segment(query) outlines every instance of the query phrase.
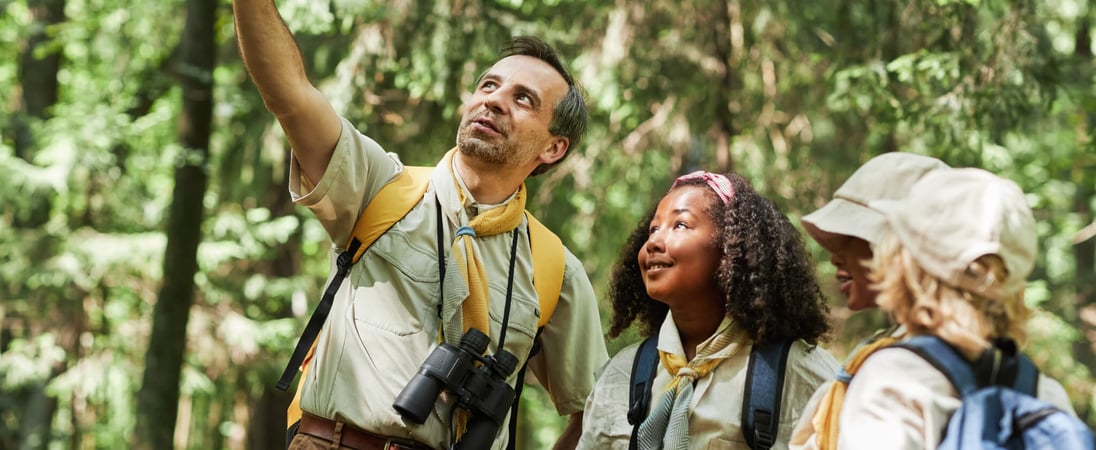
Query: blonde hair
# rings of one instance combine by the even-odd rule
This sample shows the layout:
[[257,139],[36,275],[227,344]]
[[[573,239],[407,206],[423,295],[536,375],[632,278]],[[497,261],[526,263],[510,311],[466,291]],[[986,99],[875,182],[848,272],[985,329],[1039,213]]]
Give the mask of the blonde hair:
[[[988,298],[971,290],[951,285],[922,269],[896,237],[891,234],[874,253],[869,277],[878,292],[877,303],[881,309],[888,312],[900,325],[905,325],[911,334],[933,334],[955,346],[972,359],[990,344],[990,339],[996,337],[1010,337],[1022,346],[1025,337],[1024,324],[1032,312],[1023,302],[1023,291],[1006,292],[998,299]],[[967,267],[965,276],[983,286],[1003,286],[1009,276],[1002,259],[994,255],[986,255],[978,258]]]

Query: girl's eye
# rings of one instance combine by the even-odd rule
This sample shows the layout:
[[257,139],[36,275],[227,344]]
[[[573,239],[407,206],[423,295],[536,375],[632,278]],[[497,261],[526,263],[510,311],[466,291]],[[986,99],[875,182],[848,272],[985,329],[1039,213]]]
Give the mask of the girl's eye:
[[650,226],[647,233],[652,234],[658,230],[658,227],[656,226]]
[[683,229],[687,228],[687,224],[684,222],[679,221],[674,224],[674,228],[677,229]]

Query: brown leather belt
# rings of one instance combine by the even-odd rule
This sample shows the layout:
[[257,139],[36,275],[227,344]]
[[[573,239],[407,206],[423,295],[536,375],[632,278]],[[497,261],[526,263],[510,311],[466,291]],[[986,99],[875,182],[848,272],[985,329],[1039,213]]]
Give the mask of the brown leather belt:
[[[385,437],[360,429],[349,424],[344,423],[342,427],[340,445],[357,450],[432,450],[431,448],[423,444],[410,440]],[[336,422],[306,413],[302,417],[298,432],[306,434],[332,442],[334,441],[335,435]]]

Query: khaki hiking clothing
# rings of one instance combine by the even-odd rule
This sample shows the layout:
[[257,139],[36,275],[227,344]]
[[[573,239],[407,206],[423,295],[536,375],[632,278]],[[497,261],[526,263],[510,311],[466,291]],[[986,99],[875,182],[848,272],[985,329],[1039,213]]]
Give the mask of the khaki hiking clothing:
[[[818,446],[815,440],[817,431],[813,424],[813,418],[827,392],[828,392],[834,380],[831,379],[819,387],[812,395],[802,413],[799,420],[794,429],[789,446],[790,450],[817,450]],[[848,364],[848,360],[862,347],[874,341],[877,336],[883,336],[895,338],[901,338],[907,331],[905,326],[893,326],[886,330],[881,330],[871,337],[863,340],[854,347],[842,367]]]
[[[743,333],[739,343],[741,347],[736,353],[716,367],[709,375],[696,381],[689,422],[690,450],[749,450],[741,429],[741,411],[748,364],[752,343]],[[579,450],[628,450],[632,427],[627,420],[631,370],[639,343],[622,348],[609,362],[599,377],[594,389],[587,401],[582,434],[578,446]],[[820,347],[797,341],[791,347],[787,361],[780,413],[780,424],[774,450],[786,449],[794,425],[805,403],[813,391],[832,377],[839,365],[830,353]],[[683,356],[685,353],[672,314],[668,314],[659,331],[659,350]],[[649,410],[654,407],[672,377],[666,369],[659,364],[652,386]]]
[[[373,244],[353,268],[336,295],[328,320],[318,337],[315,356],[305,379],[300,383],[302,410],[326,419],[338,419],[376,434],[419,441],[438,449],[445,448],[449,440],[452,398],[444,393],[423,425],[406,425],[391,404],[438,342],[440,328],[439,307],[441,297],[439,276],[436,201],[440,203],[444,235],[441,247],[448,250],[458,227],[467,224],[473,214],[501,205],[477,205],[468,193],[466,204],[460,204],[450,167],[436,166],[423,200]],[[545,388],[560,415],[580,412],[595,380],[595,371],[608,360],[594,291],[580,262],[567,250],[563,285],[555,312],[543,331],[541,352],[529,362],[530,370]],[[349,238],[360,212],[383,186],[404,169],[397,155],[386,151],[343,119],[342,133],[324,175],[314,185],[304,177],[295,158],[290,167],[290,189],[294,202],[312,210],[332,240],[331,265]],[[512,300],[505,348],[519,358],[518,369],[530,353],[540,312],[537,294],[532,283],[533,266],[525,217],[518,228]],[[494,354],[502,326],[513,231],[475,239],[485,268],[490,292],[490,354]],[[492,449],[504,448],[509,438],[505,422]],[[507,381],[513,387],[517,370]]]
[[[927,361],[908,350],[900,348],[882,348],[869,357],[849,384],[839,422],[838,448],[847,450],[864,449],[878,450],[933,449],[938,447],[951,414],[958,408],[961,402],[956,392],[944,374],[936,369]],[[1061,384],[1051,378],[1041,374],[1038,383],[1038,398],[1076,415]]]

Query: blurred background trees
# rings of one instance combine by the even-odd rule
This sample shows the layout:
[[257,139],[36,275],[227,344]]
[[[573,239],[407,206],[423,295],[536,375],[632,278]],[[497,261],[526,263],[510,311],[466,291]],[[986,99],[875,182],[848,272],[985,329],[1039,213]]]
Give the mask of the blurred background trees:
[[[1096,426],[1096,138],[1095,6],[1087,0],[739,1],[453,0],[404,2],[280,0],[279,7],[298,40],[310,74],[344,116],[412,164],[431,164],[452,145],[462,97],[508,36],[538,34],[561,48],[587,92],[592,115],[590,134],[582,148],[558,169],[531,182],[531,209],[565,239],[601,292],[626,234],[679,173],[696,168],[742,173],[794,220],[821,205],[860,163],[884,151],[910,151],[938,157],[955,166],[982,166],[1022,185],[1039,219],[1040,257],[1026,299],[1037,310],[1027,350],[1047,372],[1064,382],[1081,417]],[[268,449],[283,446],[284,408],[290,395],[272,389],[327,274],[326,234],[306,211],[292,205],[285,187],[288,147],[239,62],[228,0],[0,0],[0,202],[0,418],[0,449],[154,448],[205,449]],[[850,316],[835,288],[827,254],[810,241],[839,329],[830,347],[840,357],[856,339],[886,322],[877,312]],[[546,448],[562,425],[542,391],[526,390],[520,448]],[[609,343],[612,353],[635,338],[628,335]]]

